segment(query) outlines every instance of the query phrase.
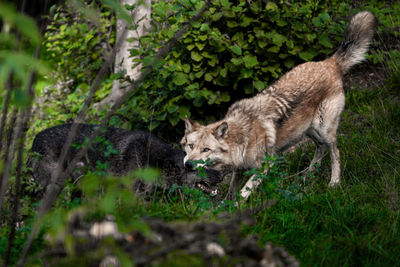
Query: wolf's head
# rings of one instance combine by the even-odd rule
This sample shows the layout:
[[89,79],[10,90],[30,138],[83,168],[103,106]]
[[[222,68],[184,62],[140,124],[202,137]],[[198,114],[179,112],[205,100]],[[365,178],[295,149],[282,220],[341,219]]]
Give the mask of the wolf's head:
[[227,141],[228,129],[228,123],[224,121],[217,122],[206,126],[201,125],[197,122],[193,122],[187,118],[185,118],[185,128],[186,126],[185,134],[181,141],[181,145],[186,153],[184,160],[185,167],[189,169],[193,169],[197,160],[201,160],[205,161],[209,158],[209,166],[213,169],[219,171],[224,171],[231,168],[232,163],[230,156],[230,151],[231,147]]

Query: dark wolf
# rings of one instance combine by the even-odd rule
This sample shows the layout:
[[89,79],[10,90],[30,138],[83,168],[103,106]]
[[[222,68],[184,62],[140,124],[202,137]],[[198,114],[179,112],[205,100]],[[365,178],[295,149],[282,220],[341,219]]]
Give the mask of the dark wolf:
[[[315,164],[320,163],[327,147],[329,151],[331,160],[331,177],[329,185],[334,186],[340,182],[340,162],[336,134],[341,114],[345,104],[345,96],[342,79],[343,75],[349,71],[351,67],[363,60],[375,31],[377,20],[371,12],[364,11],[358,13],[353,16],[345,33],[343,41],[335,53],[327,59],[319,62],[308,62],[295,67],[270,86],[254,97],[238,101],[231,106],[223,120],[204,126],[186,119],[186,131],[181,143],[187,154],[183,162],[191,169],[194,160],[205,160],[209,158],[213,168],[222,172],[239,169],[259,168],[265,153],[281,152],[300,141],[306,136],[312,139],[316,145],[316,151],[309,168],[311,170]],[[247,198],[250,193],[246,188],[255,188],[260,182],[251,178],[241,192],[242,197]]]
[[[107,165],[104,170],[108,174],[119,176],[127,174],[133,170],[140,168],[151,167],[160,169],[162,173],[162,181],[167,188],[173,184],[194,186],[201,187],[205,190],[209,190],[221,180],[217,171],[206,170],[207,177],[204,179],[198,176],[196,171],[186,170],[183,164],[184,152],[173,148],[149,132],[141,131],[131,131],[112,127],[108,127],[102,131],[90,148],[86,156],[77,164],[77,168],[71,177],[74,181],[84,174],[84,170],[97,170],[99,163]],[[65,124],[46,129],[37,134],[33,142],[31,151],[33,155],[28,161],[28,165],[32,170],[32,177],[34,182],[38,184],[43,190],[50,183],[51,175],[57,165],[58,160],[71,128],[72,124]],[[91,137],[96,129],[97,125],[80,124],[71,148],[71,152],[66,160],[66,165],[70,163],[81,146],[87,139]],[[135,189],[140,190],[146,187],[141,183],[136,183]]]

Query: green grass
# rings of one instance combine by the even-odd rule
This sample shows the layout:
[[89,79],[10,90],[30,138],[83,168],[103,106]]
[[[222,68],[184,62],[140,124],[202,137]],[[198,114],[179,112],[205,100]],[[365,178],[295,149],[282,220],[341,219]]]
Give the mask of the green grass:
[[[327,187],[330,177],[330,164],[329,156],[325,157],[320,167],[315,174],[308,175],[304,185],[300,177],[283,178],[307,167],[313,155],[314,149],[312,144],[300,147],[293,153],[285,157],[283,163],[276,164],[263,188],[252,195],[249,202],[243,206],[256,210],[260,205],[270,198],[279,199],[278,203],[267,209],[255,213],[256,225],[243,227],[244,234],[258,234],[261,246],[268,242],[284,247],[305,266],[400,266],[400,204],[399,200],[400,176],[400,99],[395,95],[397,89],[391,84],[387,87],[370,90],[348,90],[347,95],[347,106],[343,114],[338,135],[339,148],[341,153],[342,179],[341,185],[333,189]],[[46,217],[43,233],[50,233],[55,239],[65,231],[67,218],[75,210],[85,208],[89,211],[88,218],[100,219],[106,214],[114,214],[121,231],[127,232],[137,228],[144,232],[148,230],[140,220],[141,216],[159,217],[167,221],[194,221],[205,218],[212,219],[221,211],[236,211],[232,205],[222,209],[219,204],[198,191],[190,189],[184,189],[166,197],[158,197],[149,202],[138,200],[129,190],[132,181],[128,177],[115,179],[109,178],[97,181],[83,180],[81,186],[86,196],[82,204],[68,202],[66,195],[61,197],[54,211]],[[171,254],[166,261],[176,266],[187,262],[175,259]],[[36,244],[35,251],[39,251],[44,245],[42,234]],[[12,259],[18,259],[19,244]],[[23,237],[18,235],[17,242],[23,241]],[[276,191],[277,186],[288,191]],[[98,188],[104,188],[100,198]],[[74,262],[72,256],[67,262]],[[68,195],[69,189],[63,193]]]
[[[300,147],[293,153],[286,156],[283,163],[276,164],[263,188],[253,194],[244,208],[249,207],[255,210],[268,199],[280,199],[277,203],[267,210],[255,212],[256,225],[243,227],[244,234],[258,234],[261,246],[268,242],[284,247],[305,266],[400,266],[400,120],[399,75],[396,68],[392,68],[392,72],[387,80],[387,85],[381,88],[362,90],[351,89],[346,92],[346,108],[342,115],[338,136],[338,146],[340,151],[342,171],[341,183],[336,189],[327,188],[330,177],[330,160],[327,154],[316,173],[307,175],[307,181],[303,184],[301,177],[283,178],[306,168],[311,160],[314,152],[314,145],[308,144]],[[69,200],[68,195],[72,190],[68,185],[58,201],[54,210],[44,218],[44,227],[31,252],[41,252],[45,247],[44,235],[49,234],[54,238],[60,237],[67,228],[67,222],[71,212],[87,209],[87,219],[102,219],[106,213],[114,215],[121,231],[129,232],[133,229],[138,229],[144,232],[149,231],[139,219],[144,216],[158,217],[168,221],[195,221],[201,219],[215,219],[215,215],[222,211],[236,212],[232,204],[224,208],[216,202],[198,191],[190,189],[182,189],[169,196],[157,197],[149,202],[138,200],[130,190],[132,179],[108,178],[89,181],[87,176],[81,183],[85,197],[81,203]],[[12,261],[16,262],[25,240],[29,233],[34,212],[29,198],[24,198],[22,210],[22,214],[27,218],[26,225],[17,232]],[[172,266],[184,266],[191,261],[199,263],[197,257],[179,260],[171,254],[166,260]],[[0,230],[0,254],[5,252],[9,227]],[[64,261],[70,263],[76,260],[72,257]],[[277,186],[288,191],[276,191]],[[94,253],[88,259],[102,255]],[[33,257],[33,263],[38,261]]]
[[[347,91],[347,106],[343,114],[338,134],[338,144],[341,154],[342,176],[341,184],[333,189],[327,187],[330,177],[330,156],[326,156],[315,174],[308,175],[304,185],[300,177],[284,178],[307,167],[313,155],[314,148],[312,144],[302,146],[293,153],[284,158],[284,162],[275,165],[262,189],[252,195],[249,202],[243,206],[256,210],[267,200],[272,198],[280,200],[267,210],[255,212],[256,225],[243,227],[244,234],[258,234],[260,245],[270,242],[284,247],[305,266],[400,266],[400,174],[400,100],[397,95],[399,88],[392,78],[386,87],[375,89]],[[33,252],[39,252],[45,247],[44,236],[49,233],[54,240],[60,237],[67,228],[67,222],[71,213],[77,210],[87,210],[87,219],[101,219],[106,213],[114,215],[121,231],[128,232],[136,228],[146,233],[148,227],[139,220],[142,216],[158,217],[168,221],[195,221],[201,219],[216,219],[215,215],[222,211],[234,212],[236,208],[231,205],[224,208],[214,201],[198,191],[190,189],[182,189],[169,196],[157,197],[149,202],[138,200],[129,189],[133,180],[128,177],[124,179],[106,178],[98,180],[83,179],[81,184],[85,197],[81,203],[67,200],[71,189],[67,186],[52,212],[44,218],[44,228],[34,247]],[[26,221],[27,225],[17,233],[16,245],[13,254],[13,263],[17,260],[25,238],[29,232],[30,224]],[[0,240],[0,252],[4,252],[6,245],[6,237],[8,229],[3,228]],[[179,260],[170,255],[166,261],[174,266],[185,265],[188,260]],[[33,215],[28,201],[24,201],[24,209],[28,209],[27,218]],[[72,257],[64,261],[70,263],[76,260]],[[288,191],[276,191],[277,186]],[[99,188],[103,188],[99,196]],[[33,257],[33,263],[38,261]]]
[[[305,266],[317,265],[330,266],[400,266],[400,204],[399,200],[400,174],[400,100],[394,93],[396,88],[392,86],[373,90],[347,92],[347,107],[343,115],[338,135],[342,169],[342,181],[339,187],[332,189],[327,188],[330,173],[329,156],[324,160],[318,173],[307,184],[300,200],[294,201],[283,198],[273,207],[257,216],[258,222],[256,227],[247,229],[248,233],[259,233],[262,243],[269,241],[286,247]],[[311,159],[314,147],[306,146],[287,158],[287,168],[290,174],[305,168]]]

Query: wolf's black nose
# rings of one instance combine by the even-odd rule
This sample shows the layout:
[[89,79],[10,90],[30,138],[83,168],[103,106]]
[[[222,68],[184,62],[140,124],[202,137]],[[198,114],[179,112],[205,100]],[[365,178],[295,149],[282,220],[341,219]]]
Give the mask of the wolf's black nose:
[[191,170],[195,169],[194,168],[194,164],[193,161],[189,160],[185,162],[185,168]]

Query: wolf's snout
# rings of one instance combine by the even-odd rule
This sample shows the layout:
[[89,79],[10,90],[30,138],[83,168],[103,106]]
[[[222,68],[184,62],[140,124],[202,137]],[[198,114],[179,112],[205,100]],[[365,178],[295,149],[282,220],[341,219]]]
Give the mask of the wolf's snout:
[[194,168],[194,162],[191,160],[187,160],[184,164],[186,169],[191,170],[195,169]]

